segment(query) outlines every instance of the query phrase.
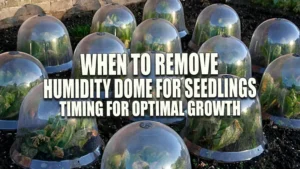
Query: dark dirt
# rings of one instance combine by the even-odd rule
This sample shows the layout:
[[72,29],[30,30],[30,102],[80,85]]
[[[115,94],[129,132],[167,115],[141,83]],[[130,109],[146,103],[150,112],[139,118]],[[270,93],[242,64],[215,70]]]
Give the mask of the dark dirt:
[[[268,143],[266,151],[259,157],[254,158],[250,161],[231,164],[224,164],[211,161],[202,160],[192,156],[193,169],[198,169],[280,169],[300,169],[300,131],[279,128],[268,121],[264,121],[264,130]],[[282,11],[277,9],[266,9],[258,6],[248,5],[241,5],[229,4],[235,9],[239,15],[242,23],[242,41],[248,46],[255,28],[261,23],[267,19],[277,17],[289,19],[297,25],[300,26],[300,16],[296,14]],[[198,15],[206,6],[212,3],[224,2],[221,0],[212,0],[209,2],[206,0],[181,0],[185,10],[186,25],[191,34]],[[9,156],[9,149],[14,140],[15,136],[15,132],[8,132],[0,131],[0,169],[19,168],[11,160]],[[113,119],[99,119],[99,128],[101,136],[105,142],[120,128],[126,124],[126,122],[118,117]],[[0,30],[0,52],[16,50],[17,35],[18,27]],[[74,16],[63,21],[68,29],[69,30],[74,29],[76,26],[81,25],[86,26],[91,24],[93,13],[87,13]],[[128,6],[136,16],[138,23],[141,23],[143,3]],[[76,34],[70,34],[73,48],[74,49],[83,36]],[[183,50],[188,52],[187,45],[192,35],[190,35],[182,40]],[[84,168],[100,168],[100,162],[98,161],[91,165]]]

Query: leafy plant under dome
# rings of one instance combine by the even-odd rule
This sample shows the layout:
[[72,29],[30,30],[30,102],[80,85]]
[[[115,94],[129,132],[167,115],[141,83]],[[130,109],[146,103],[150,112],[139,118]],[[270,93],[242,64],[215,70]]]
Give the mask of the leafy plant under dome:
[[119,130],[110,140],[107,145],[104,153],[102,159],[101,165],[101,169],[160,169],[164,168],[175,169],[191,169],[190,157],[187,149],[183,141],[177,133],[170,128],[160,123],[152,121],[141,121],[132,123]]
[[[0,106],[0,119],[5,121],[8,123],[14,121],[18,119],[19,109],[20,111],[20,106],[24,98],[31,89],[32,88],[42,82],[43,79],[48,77],[46,72],[41,63],[36,59],[32,56],[25,53],[19,52],[7,52],[0,55]],[[7,124],[2,123],[1,126],[5,126],[10,128]]]
[[116,36],[124,43],[127,48],[130,48],[130,45],[132,37],[133,31],[135,30],[136,26],[136,22],[135,17],[131,11],[125,6],[112,3],[113,4],[108,4],[100,8],[94,15],[91,30],[92,33],[97,32],[107,32],[112,34]]
[[171,53],[182,53],[182,50],[180,37],[178,32],[176,28],[169,22],[163,19],[148,19],[144,21],[134,30],[133,36],[131,44],[131,53],[141,53],[149,51],[153,51]]
[[268,67],[262,79],[259,92],[260,92],[260,98],[262,106],[262,111],[271,115],[285,118],[290,119],[300,119],[300,98],[299,89],[300,91],[299,82],[299,69],[298,71],[299,55],[288,54],[280,57],[272,62]]
[[143,20],[146,20],[152,18],[161,18],[166,20],[172,23],[177,29],[181,38],[186,36],[188,34],[188,30],[186,28],[185,24],[184,11],[181,3],[180,0],[151,0],[147,1],[144,7],[143,14]]
[[[290,21],[286,19],[280,18],[274,18],[267,20],[259,25],[256,29],[252,37],[249,49],[251,54],[253,66],[259,67],[264,69],[273,61],[279,57],[286,54],[295,53],[299,52],[300,41],[299,36],[300,38],[300,33],[299,29],[295,24]],[[261,74],[264,72],[255,72]],[[256,71],[258,70],[253,70]]]
[[223,34],[225,35],[221,35],[213,37],[206,41],[201,47],[198,52],[199,53],[218,53],[218,68],[219,74],[231,74],[240,77],[250,78],[252,75],[251,62],[251,58],[250,53],[248,49],[244,43],[240,40],[232,36],[230,36]]
[[215,36],[224,34],[236,37],[236,38],[241,39],[241,29],[240,20],[238,15],[235,10],[228,6],[229,5],[221,4],[214,4],[205,8],[199,15],[197,19],[192,38],[190,42],[189,41],[189,46],[192,50],[197,51],[198,51],[202,44],[206,41]]
[[[59,103],[59,100],[51,99],[44,99],[44,83],[41,83],[32,89],[26,96],[23,101],[20,109],[16,139],[10,150],[10,154],[13,161],[17,164],[25,168],[45,168],[46,165],[49,168],[68,168],[68,169],[81,167],[89,164],[96,160],[101,153],[101,147],[103,143],[99,135],[95,118],[87,118],[83,117],[73,118],[69,118],[61,116],[62,109]],[[68,111],[67,105],[64,110]]]
[[62,72],[70,70],[72,66],[72,61],[73,51],[72,49],[68,31],[62,22],[56,18],[52,16],[44,15],[37,15],[31,17],[24,22],[21,26],[18,32],[17,46],[17,50],[30,54],[38,59],[44,66],[48,74],[58,74]]
[[20,153],[32,159],[49,160],[59,160],[63,159],[74,158],[78,156],[87,154],[86,150],[84,150],[84,147],[91,138],[98,136],[98,131],[94,129],[93,123],[94,121],[90,119],[74,119],[64,120],[59,116],[49,118],[46,126],[40,130],[36,130],[20,129],[22,131],[22,135],[17,137],[23,141],[20,148]]
[[[230,100],[240,101],[240,116],[227,115],[233,113],[228,111],[228,108],[225,106],[221,108],[224,112],[224,116],[214,117],[215,116],[193,117],[188,118],[186,126],[182,132],[190,152],[195,155],[207,159],[209,159],[227,163],[245,161],[260,155],[263,152],[266,141],[263,135],[260,103],[258,97],[254,98],[233,98]],[[218,95],[217,98],[213,98],[205,100],[200,99],[194,101],[213,101],[217,100],[224,101],[229,99],[218,99]],[[219,75],[219,77],[230,78],[238,78],[237,76],[229,75]],[[234,107],[229,107],[232,112],[233,108]]]

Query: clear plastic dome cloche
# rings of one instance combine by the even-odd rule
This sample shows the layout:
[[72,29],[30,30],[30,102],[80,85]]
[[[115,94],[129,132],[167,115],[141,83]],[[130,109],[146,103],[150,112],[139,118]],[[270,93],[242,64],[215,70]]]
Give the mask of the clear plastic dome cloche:
[[172,23],[177,29],[181,38],[186,36],[188,33],[188,31],[185,25],[184,10],[180,0],[148,0],[145,5],[144,7],[143,14],[143,20],[149,19],[152,18],[160,18],[165,19]]
[[232,36],[230,36],[223,34],[224,35],[220,35],[213,37],[205,42],[201,47],[198,52],[199,53],[218,53],[218,61],[219,63],[218,68],[219,74],[230,74],[235,75],[239,77],[251,78],[252,76],[251,59],[250,53],[248,49],[244,43],[240,40]]
[[10,154],[13,161],[18,165],[24,168],[37,169],[45,168],[46,169],[62,168],[67,169],[76,168],[88,165],[97,160],[101,153],[103,142],[99,135],[96,120],[93,118],[86,118],[82,117],[74,118],[67,118],[61,115],[61,107],[58,100],[52,99],[44,99],[44,83],[41,83],[30,91],[22,103],[19,116],[18,127],[16,139],[10,150]]
[[[161,93],[161,97],[159,98],[156,97],[156,80],[159,79],[179,79],[181,80],[181,84],[184,84],[184,77],[182,76],[163,76],[155,75],[155,64],[155,58],[157,53],[163,54],[166,55],[166,54],[162,52],[148,51],[144,52],[149,54],[151,58],[151,70],[150,74],[146,76],[141,74],[142,73],[139,71],[137,76],[133,75],[133,62],[129,62],[128,69],[127,78],[134,79],[151,79],[152,81],[152,95],[153,97],[149,99],[144,99],[142,100],[153,101],[166,101],[171,99],[167,99],[166,99],[162,97],[163,94]],[[129,118],[129,120],[134,121],[139,121],[148,120],[160,122],[167,125],[171,126],[174,130],[179,131],[184,127],[186,120],[187,117],[177,116],[179,117],[170,117],[154,116],[150,116],[150,109],[149,109],[145,112],[145,116],[140,117],[136,117],[131,114]],[[177,105],[181,104],[182,111],[185,115],[186,114],[187,104],[187,100],[184,96],[184,85],[182,85],[181,94],[181,98],[172,99],[174,101],[176,101]],[[141,63],[139,61],[138,67],[138,71],[139,69],[140,71]],[[160,111],[156,109],[154,105],[153,112]],[[130,105],[130,111],[133,111],[132,107]]]
[[170,22],[164,19],[158,18],[151,18],[153,19],[148,19],[142,22],[135,30],[133,34],[133,36],[131,44],[131,53],[141,53],[149,51],[155,51],[169,53],[182,53],[181,39],[177,30]]
[[125,46],[120,39],[113,35],[109,33],[105,32],[96,32],[87,36],[80,41],[76,48],[74,52],[73,62],[72,75],[73,78],[82,78],[81,65],[81,60],[80,55],[83,54],[128,54],[128,51]]
[[110,140],[107,144],[102,159],[101,165],[101,169],[164,169],[162,168],[171,169],[191,169],[191,165],[190,156],[188,150],[181,137],[173,130],[167,126],[161,123],[152,121],[142,121],[140,122],[135,122],[128,125],[119,130]]
[[253,71],[257,73],[262,74],[267,66],[274,60],[280,56],[293,53],[298,53],[300,45],[300,33],[299,29],[295,24],[290,21],[286,19],[280,18],[274,18],[266,21],[259,25],[256,29],[252,37],[249,49],[251,54],[253,66],[254,70]]
[[212,37],[219,35],[225,34],[236,37],[236,38],[241,39],[241,26],[239,17],[235,10],[229,6],[224,4],[214,4],[205,8],[200,14],[197,19],[191,41],[189,43],[189,47],[194,51],[198,51],[201,45],[206,41]]
[[281,56],[270,63],[266,69],[262,78],[259,91],[260,99],[261,104],[263,113],[276,124],[280,126],[289,128],[300,129],[300,91],[300,79],[299,81],[300,73],[300,66],[299,68],[300,60],[300,56],[295,54],[286,54],[288,55]]
[[[182,133],[185,142],[191,153],[204,159],[208,159],[220,162],[230,163],[250,160],[255,157],[260,155],[265,150],[266,140],[263,134],[262,126],[261,109],[258,97],[252,98],[234,98],[230,100],[240,101],[241,108],[240,116],[227,116],[227,107],[223,107],[225,116],[222,117],[218,116],[208,116],[190,117],[188,118],[186,127],[183,129]],[[233,78],[238,78],[237,76],[220,74],[218,77],[224,79]],[[200,100],[194,100],[197,101],[204,101],[227,100],[229,99],[213,98],[214,99]],[[225,82],[223,79],[221,84],[224,86]]]
[[68,32],[66,28],[63,23],[59,20],[52,16],[44,15],[36,15],[26,20],[21,26],[18,33],[17,44],[17,50],[30,54],[38,59],[44,66],[48,74],[55,74],[66,71],[70,70],[72,67],[72,59],[73,53]]
[[114,3],[110,3],[101,7],[95,14],[93,18],[91,30],[92,33],[97,32],[107,32],[112,34],[118,37],[125,45],[129,50],[130,46],[130,45],[133,32],[135,30],[136,26],[136,21],[135,17],[131,11],[125,6]]
[[0,54],[0,129],[7,130],[12,130],[17,129],[17,123],[19,112],[20,106],[23,100],[23,99],[30,90],[32,88],[37,85],[43,81],[43,79],[48,78],[47,73],[43,66],[37,59],[30,55],[22,52],[13,51]]

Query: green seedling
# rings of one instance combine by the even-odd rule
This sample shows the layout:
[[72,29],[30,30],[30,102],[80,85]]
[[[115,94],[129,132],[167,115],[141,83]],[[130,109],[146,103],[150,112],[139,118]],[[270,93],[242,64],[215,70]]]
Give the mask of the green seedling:
[[[30,54],[35,57],[45,66],[56,66],[67,62],[72,59],[71,58],[71,52],[72,54],[69,38],[69,37],[65,35],[56,39],[50,40],[52,41],[38,40],[31,40],[26,43],[21,44],[21,46],[18,46],[18,50]],[[43,37],[48,37],[44,39],[48,39],[51,37],[50,36],[47,32],[40,35]]]
[[270,7],[280,8],[286,10],[291,10],[297,13],[299,13],[300,11],[300,2],[295,0],[250,0],[254,3],[261,5],[265,7],[269,7],[272,6]]
[[[241,116],[236,118],[230,117],[201,117],[193,118],[189,119],[188,133],[185,137],[195,144],[207,149],[217,151],[227,151],[225,150],[234,151],[242,151],[252,149],[259,145],[258,140],[257,132],[260,128],[261,130],[260,111],[254,107],[254,109],[248,108],[245,113],[244,111]],[[253,115],[255,120],[249,120],[253,119]]]
[[123,23],[123,22],[117,15],[113,14],[107,16],[104,22],[100,23],[97,23],[100,25],[95,26],[94,30],[91,31],[94,32],[107,32],[112,34],[118,37],[125,45],[128,49],[130,46],[130,44],[132,37],[133,32],[136,26],[136,25],[134,22],[130,23]]
[[274,60],[279,57],[286,54],[293,53],[296,51],[296,41],[294,45],[292,44],[271,44],[267,41],[265,41],[265,42],[260,48],[260,52],[262,56],[257,58],[260,59],[256,62],[265,67],[266,67]]
[[260,90],[261,95],[260,98],[261,103],[262,107],[262,111],[272,115],[278,116],[282,116],[288,118],[296,119],[300,118],[300,99],[299,88],[293,85],[294,86],[287,86],[286,84],[291,82],[285,82],[281,79],[273,79],[270,74],[265,74],[263,78]]
[[148,51],[166,52],[170,52],[176,49],[173,48],[176,46],[176,40],[167,42],[167,43],[162,41],[162,39],[158,37],[153,37],[152,35],[148,34],[147,34],[143,37],[145,38],[141,41],[139,41],[135,42],[135,46],[133,47],[132,52],[141,53]]
[[249,74],[249,73],[251,69],[251,66],[248,62],[247,64],[247,60],[243,60],[245,61],[239,61],[236,63],[232,64],[222,63],[224,62],[219,63],[218,68],[219,73],[222,74],[231,74],[242,78],[251,76]]
[[77,37],[81,39],[88,35],[89,35],[90,31],[90,25],[78,25],[76,26],[72,28],[71,28],[69,32],[71,37]]
[[1,70],[0,73],[0,81],[6,84],[2,86],[0,86],[0,119],[5,120],[17,120],[18,118],[19,109],[24,97],[25,97],[30,90],[32,88],[42,81],[41,80],[37,80],[31,83],[27,84],[19,84],[13,83],[18,79],[23,78],[29,76],[33,76],[29,74],[23,74],[21,70],[17,70],[15,74],[9,71],[5,71]]
[[85,151],[85,146],[92,137],[98,137],[98,131],[94,129],[94,122],[90,119],[68,119],[70,120],[63,119],[59,116],[56,116],[49,119],[45,127],[41,129],[36,130],[20,129],[22,131],[22,135],[17,136],[17,139],[21,140],[20,153],[26,157],[31,159],[48,160],[60,160],[73,158],[90,153]]
[[211,26],[210,23],[206,22],[208,23],[198,24],[196,25],[194,34],[193,35],[193,39],[194,43],[198,46],[200,46],[206,41],[212,37],[219,35],[228,35],[235,36],[234,33],[237,32],[236,27],[232,25],[227,27],[225,27]]

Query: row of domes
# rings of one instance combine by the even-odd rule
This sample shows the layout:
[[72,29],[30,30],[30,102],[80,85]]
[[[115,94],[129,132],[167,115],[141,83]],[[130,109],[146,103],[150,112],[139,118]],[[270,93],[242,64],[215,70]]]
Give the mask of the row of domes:
[[[140,53],[152,51],[170,53],[182,53],[181,40],[188,32],[185,27],[183,10],[180,1],[148,0],[144,10],[144,20],[137,28],[134,16],[126,7],[115,4],[110,4],[99,9],[93,19],[92,33],[80,41],[73,54],[68,32],[64,25],[58,20],[50,16],[35,16],[24,22],[19,31],[18,38],[18,52],[8,52],[0,55],[0,83],[1,87],[0,104],[2,105],[0,126],[7,129],[15,127],[18,118],[18,138],[11,150],[11,154],[14,161],[23,167],[38,168],[73,168],[89,164],[97,158],[101,153],[99,148],[103,146],[96,123],[93,119],[64,119],[59,117],[60,109],[57,101],[43,99],[43,85],[39,83],[50,74],[62,72],[72,68],[72,76],[80,79],[80,54],[85,53],[93,54],[114,53]],[[240,20],[237,14],[231,7],[221,4],[216,4],[208,7],[202,11],[197,20],[190,46],[194,51],[219,53],[220,73],[249,78],[252,76],[252,66],[255,65],[262,69],[268,66],[265,72],[260,89],[260,101],[256,98],[243,101],[243,112],[241,118],[188,118],[183,133],[184,142],[173,130],[160,123],[145,121],[134,123],[121,129],[109,142],[104,153],[102,165],[103,169],[126,168],[132,168],[136,169],[145,168],[156,169],[160,168],[185,169],[190,168],[189,154],[187,148],[194,154],[202,157],[224,162],[242,161],[253,158],[263,152],[265,142],[262,130],[261,117],[261,111],[269,113],[271,119],[276,123],[286,127],[299,128],[299,117],[300,107],[298,103],[299,75],[298,67],[299,57],[295,54],[299,46],[299,29],[290,21],[283,19],[271,19],[261,24],[254,33],[250,47],[250,52],[241,40]],[[156,79],[155,76],[145,77]],[[22,104],[19,114],[19,106]]]
[[[299,37],[300,33],[298,27],[291,22],[285,19],[270,19],[259,25],[253,35],[251,43],[248,51],[246,46],[238,39],[241,39],[241,28],[239,16],[231,7],[223,4],[214,4],[204,9],[198,17],[189,46],[194,52],[208,52],[206,51],[218,52],[222,50],[220,61],[228,65],[232,63],[226,58],[235,55],[239,56],[239,62],[249,62],[244,64],[250,64],[249,57],[255,67],[255,71],[259,71],[266,68],[270,62],[282,55],[299,52]],[[169,1],[147,1],[145,6],[143,15],[144,21],[136,27],[136,21],[134,16],[130,10],[124,6],[116,4],[109,4],[99,9],[94,16],[92,23],[91,32],[107,32],[117,37],[107,35],[106,40],[110,38],[111,44],[107,44],[111,47],[102,52],[120,52],[124,47],[130,49],[131,53],[153,51],[161,52],[182,53],[181,41],[180,40],[183,31],[185,36],[188,32],[185,27],[184,14],[180,1],[167,0]],[[34,56],[40,60],[49,74],[65,71],[71,68],[73,54],[68,32],[63,24],[58,20],[50,16],[43,16],[39,15],[31,18],[25,21],[19,30],[17,47],[18,51],[25,52]],[[75,50],[73,61],[76,60],[76,50],[82,51],[86,46],[81,43]],[[88,36],[89,40],[85,39],[83,40],[93,42],[96,37],[94,34],[95,38]],[[248,77],[252,75],[248,72],[241,76]],[[223,52],[228,46],[234,46],[227,51]],[[224,73],[234,74],[233,72],[225,71]],[[228,36],[217,36],[226,34]],[[211,37],[219,37],[213,39]],[[120,40],[124,43],[119,43]],[[228,37],[226,41],[225,37]]]

